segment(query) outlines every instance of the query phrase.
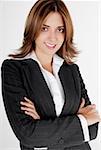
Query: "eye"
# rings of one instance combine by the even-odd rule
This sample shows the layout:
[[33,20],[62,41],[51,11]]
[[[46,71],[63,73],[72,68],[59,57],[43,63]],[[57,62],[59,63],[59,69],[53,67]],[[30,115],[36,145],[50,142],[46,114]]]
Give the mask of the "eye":
[[64,33],[64,28],[58,28],[58,32],[63,33]]
[[42,27],[41,31],[45,31],[44,32],[48,31],[48,28],[46,27]]

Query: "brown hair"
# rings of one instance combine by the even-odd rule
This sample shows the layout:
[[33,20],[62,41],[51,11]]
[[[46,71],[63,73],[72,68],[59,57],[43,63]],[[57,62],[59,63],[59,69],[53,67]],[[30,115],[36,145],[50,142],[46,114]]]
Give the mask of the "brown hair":
[[51,12],[59,12],[59,13],[62,17],[64,23],[65,29],[65,38],[63,44],[59,50],[58,50],[57,54],[63,58],[68,62],[66,63],[70,63],[72,62],[74,57],[76,57],[78,53],[74,46],[73,41],[73,27],[71,18],[68,10],[66,6],[62,0],[38,0],[31,9],[29,13],[26,21],[24,35],[23,42],[22,46],[17,50],[21,51],[17,54],[9,54],[10,57],[16,58],[20,58],[24,57],[28,54],[34,50],[35,50],[35,41],[38,36],[40,33],[41,27],[43,23],[43,22],[47,15]]

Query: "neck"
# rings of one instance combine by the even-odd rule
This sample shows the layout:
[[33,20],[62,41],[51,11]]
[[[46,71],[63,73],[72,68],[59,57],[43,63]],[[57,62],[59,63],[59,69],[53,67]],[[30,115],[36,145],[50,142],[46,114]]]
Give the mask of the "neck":
[[42,65],[47,65],[45,64],[51,65],[52,63],[52,56],[49,56],[48,54],[48,56],[42,53],[40,53],[37,51],[35,51],[36,55],[38,59]]
[[48,56],[42,53],[40,53],[37,51],[35,51],[37,57],[43,67],[43,68],[52,73],[53,72],[52,69],[52,57],[53,56],[49,55]]

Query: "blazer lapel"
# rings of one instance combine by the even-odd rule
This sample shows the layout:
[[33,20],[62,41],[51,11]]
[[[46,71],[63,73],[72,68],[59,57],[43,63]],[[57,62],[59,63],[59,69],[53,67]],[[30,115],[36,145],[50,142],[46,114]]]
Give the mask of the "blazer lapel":
[[39,107],[41,103],[41,106],[43,106],[44,113],[47,113],[44,115],[48,117],[52,116],[54,117],[56,116],[55,105],[53,101],[53,99],[49,89],[45,80],[39,66],[37,62],[31,59],[29,59],[23,63],[27,64],[23,66],[23,70],[24,78],[26,78],[25,81],[26,83],[26,80],[28,85],[29,83],[30,91],[27,93],[31,93],[30,97],[33,98],[34,102],[36,103],[37,107]]
[[[25,86],[27,90],[28,95],[32,98],[33,101],[39,109],[41,112],[40,105],[43,107],[44,114],[42,111],[41,114],[43,113],[45,116],[50,117],[56,117],[55,105],[51,94],[46,82],[41,71],[39,66],[37,62],[32,59],[27,59],[27,62],[26,60],[24,61],[23,62],[22,72]],[[64,63],[66,62],[64,62],[59,71],[59,77],[63,87],[65,96],[65,100],[64,105],[62,111],[60,115],[60,117],[65,115],[77,113],[75,112],[78,110],[79,102],[80,104],[80,99],[78,93],[75,91],[77,91],[78,83],[75,83],[78,81],[77,76],[77,72],[74,76],[73,73],[75,70],[72,71],[71,67],[73,67]],[[30,96],[29,94],[30,92]]]
[[73,67],[67,64],[65,64],[65,61],[64,63],[61,67],[59,72],[59,76],[64,90],[65,97],[65,101],[64,106],[63,108],[60,116],[69,114],[73,114],[77,111],[79,103],[79,97],[77,93],[76,94],[76,90],[75,86],[76,88],[75,84],[76,86],[75,79],[73,78],[76,78],[77,75],[74,77],[72,71],[70,68],[70,67]]

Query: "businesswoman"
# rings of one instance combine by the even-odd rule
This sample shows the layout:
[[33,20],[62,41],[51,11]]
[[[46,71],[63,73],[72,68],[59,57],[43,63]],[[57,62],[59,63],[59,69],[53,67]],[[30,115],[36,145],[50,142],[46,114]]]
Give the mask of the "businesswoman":
[[4,60],[2,67],[2,89],[3,99],[7,115],[12,128],[20,143],[21,150],[85,150],[89,150],[91,149],[88,143],[88,141],[96,138],[97,134],[98,126],[98,122],[100,122],[100,116],[96,110],[96,106],[90,102],[84,83],[77,65],[73,63],[73,58],[77,56],[78,52],[76,50],[73,45],[73,27],[70,15],[63,1],[59,0],[38,0],[31,9],[27,18],[26,23],[22,47],[19,49],[18,53],[8,55],[12,58]]

